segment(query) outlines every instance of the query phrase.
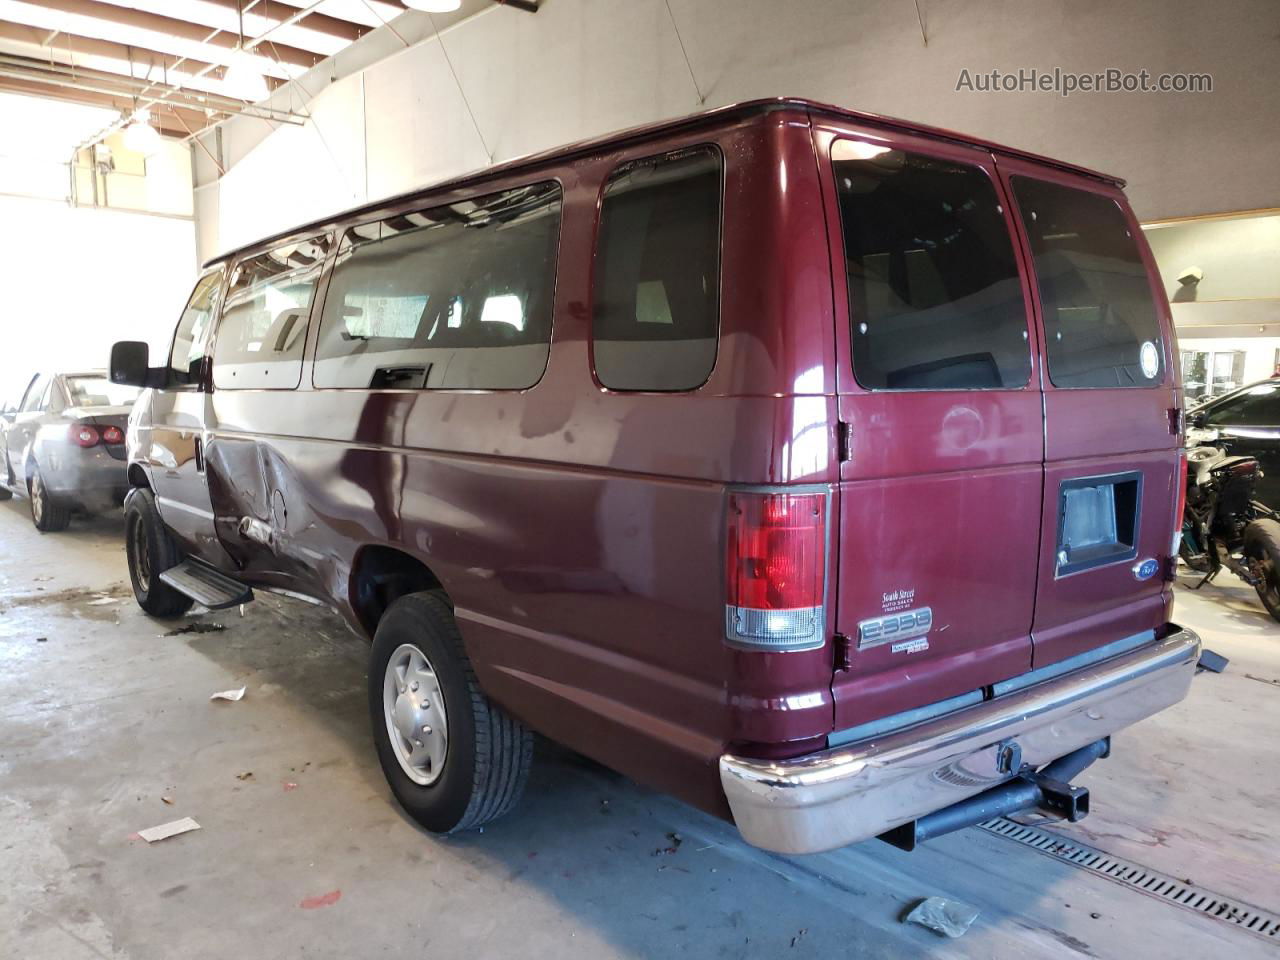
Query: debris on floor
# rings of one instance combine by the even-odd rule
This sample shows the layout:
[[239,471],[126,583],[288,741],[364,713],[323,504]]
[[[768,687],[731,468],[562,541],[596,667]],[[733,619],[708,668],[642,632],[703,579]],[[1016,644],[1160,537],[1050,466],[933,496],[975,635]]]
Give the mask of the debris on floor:
[[241,688],[215,692],[210,696],[209,700],[223,700],[235,702],[241,700],[244,696],[247,688],[242,686]]
[[960,937],[966,932],[980,913],[977,908],[961,902],[938,897],[929,897],[919,903],[908,913],[903,922],[914,923],[921,925],[952,938]]
[[283,783],[283,791],[288,792],[297,789],[298,785],[296,782],[291,782],[287,781]]
[[667,847],[661,847],[654,850],[651,856],[670,855],[675,854],[684,840],[678,832],[669,832],[666,835],[670,843]]
[[1256,676],[1247,672],[1244,676],[1248,679],[1272,685],[1280,686],[1280,679],[1272,679]]
[[244,771],[236,775],[236,779],[243,781],[246,781],[250,779],[254,776],[252,771]]
[[195,830],[201,829],[199,824],[189,816],[182,819],[139,831],[138,836],[147,842],[152,843]]
[[224,625],[219,623],[209,623],[193,622],[182,627],[171,630],[160,636],[170,637],[188,634],[205,634],[218,632],[222,632],[226,629]]
[[167,795],[162,795],[161,798],[162,802],[167,805],[171,805],[175,802],[172,797]]
[[101,596],[93,600],[87,602],[89,606],[99,606],[113,604],[119,602],[119,598],[107,596]]
[[47,642],[48,638],[43,636],[41,637],[37,637],[36,640],[37,643],[42,643]]
[[305,898],[299,903],[299,907],[303,909],[315,909],[330,906],[338,902],[342,895],[340,888],[324,894]]

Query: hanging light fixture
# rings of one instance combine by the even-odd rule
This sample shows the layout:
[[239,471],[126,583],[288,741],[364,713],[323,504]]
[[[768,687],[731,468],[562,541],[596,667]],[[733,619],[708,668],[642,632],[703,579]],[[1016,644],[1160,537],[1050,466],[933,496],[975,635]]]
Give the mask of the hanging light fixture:
[[405,6],[411,9],[431,13],[444,13],[456,11],[461,7],[461,0],[403,0]]
[[245,47],[243,23],[243,0],[237,0],[237,9],[239,24],[239,41],[236,48],[231,52],[223,78],[226,93],[233,97],[251,102],[258,102],[269,96],[270,91],[265,77],[257,67],[255,58]]
[[149,110],[142,109],[135,112],[131,121],[125,128],[123,134],[123,144],[129,150],[149,157],[160,150],[162,139],[158,131],[150,122],[151,116]]

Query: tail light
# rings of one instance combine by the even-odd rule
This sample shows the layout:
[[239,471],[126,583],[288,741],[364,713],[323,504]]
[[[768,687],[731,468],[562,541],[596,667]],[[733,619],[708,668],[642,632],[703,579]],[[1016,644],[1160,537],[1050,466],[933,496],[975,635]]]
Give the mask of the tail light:
[[792,651],[819,648],[825,641],[826,494],[820,493],[734,493],[728,499],[726,542],[726,637],[731,644],[751,649],[771,651]]
[[113,426],[107,426],[102,431],[102,442],[106,444],[113,445],[124,443],[124,436],[123,432],[119,427]]
[[1174,517],[1174,531],[1172,536],[1170,557],[1172,562],[1176,564],[1182,540],[1182,533],[1187,497],[1188,477],[1189,467],[1188,458],[1185,450],[1181,450],[1178,455],[1178,464],[1174,479],[1177,485],[1176,498],[1176,511]]
[[98,444],[101,438],[97,429],[90,425],[82,424],[80,425],[72,425],[70,429],[70,440],[82,448],[90,448]]

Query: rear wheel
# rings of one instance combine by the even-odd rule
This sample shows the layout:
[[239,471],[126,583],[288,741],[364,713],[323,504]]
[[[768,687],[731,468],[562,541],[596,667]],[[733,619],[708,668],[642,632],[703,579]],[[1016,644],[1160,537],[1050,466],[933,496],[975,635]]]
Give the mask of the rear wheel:
[[192,605],[192,599],[174,589],[159,579],[160,573],[178,564],[182,558],[181,552],[155,506],[154,497],[150,490],[144,488],[133,491],[127,500],[126,511],[126,551],[131,581],[136,600],[143,610],[157,618],[171,618],[183,615]]
[[448,602],[440,591],[406,595],[393,603],[379,622],[371,652],[368,696],[376,750],[394,796],[411,817],[432,832],[449,833],[479,827],[511,810],[523,791],[532,758],[532,735],[524,726],[491,701],[481,691]]
[[29,485],[31,516],[36,529],[42,532],[58,532],[66,529],[70,522],[70,507],[54,500],[44,482],[38,466],[34,466]]
[[1244,534],[1244,555],[1251,563],[1251,567],[1260,577],[1255,587],[1262,603],[1272,617],[1280,622],[1280,522],[1272,520],[1256,520],[1246,526]]

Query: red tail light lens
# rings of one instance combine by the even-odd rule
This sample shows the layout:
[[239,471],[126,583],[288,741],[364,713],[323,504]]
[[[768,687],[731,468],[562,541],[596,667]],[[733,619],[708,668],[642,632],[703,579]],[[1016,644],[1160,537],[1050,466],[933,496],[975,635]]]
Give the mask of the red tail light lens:
[[754,649],[786,651],[820,647],[825,641],[824,619],[826,532],[826,495],[822,493],[731,493],[728,502],[726,541],[726,636],[731,643]]
[[100,435],[98,431],[95,427],[88,425],[73,425],[70,429],[70,438],[74,443],[83,448],[90,448],[98,444],[100,440]]
[[113,445],[124,443],[124,435],[122,430],[115,426],[108,426],[103,429],[101,436],[104,443]]

